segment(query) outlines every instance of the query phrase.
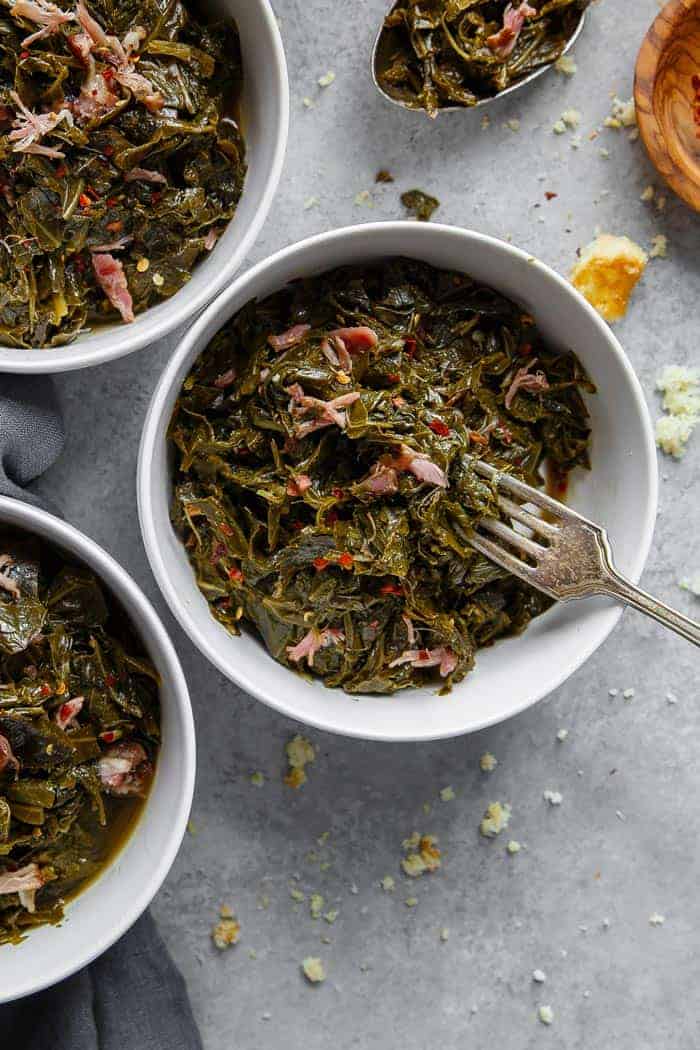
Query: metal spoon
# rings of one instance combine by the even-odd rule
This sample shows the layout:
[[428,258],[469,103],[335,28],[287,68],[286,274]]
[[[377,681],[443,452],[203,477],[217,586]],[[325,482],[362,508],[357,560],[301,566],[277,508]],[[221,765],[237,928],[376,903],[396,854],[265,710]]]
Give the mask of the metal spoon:
[[[552,62],[539,68],[492,96],[479,100],[472,106],[455,105],[440,107],[439,113],[461,110],[470,110],[485,106],[514,92],[532,82],[550,69]],[[390,102],[402,108],[414,111],[419,111],[417,107],[411,106],[403,100],[394,97],[386,92],[379,82],[377,67],[379,47],[384,31],[384,22],[383,20],[373,44],[371,59],[371,69],[373,82],[380,94]],[[566,54],[576,43],[584,26],[587,9],[583,9],[580,19],[563,50],[562,55]],[[396,0],[392,0],[388,13],[391,13],[396,5]]]

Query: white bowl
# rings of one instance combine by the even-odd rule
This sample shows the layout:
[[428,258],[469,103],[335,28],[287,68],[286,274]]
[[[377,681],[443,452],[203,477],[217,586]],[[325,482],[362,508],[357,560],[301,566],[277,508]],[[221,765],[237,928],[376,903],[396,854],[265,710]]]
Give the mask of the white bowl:
[[34,534],[60,548],[92,569],[122,606],[161,677],[161,716],[162,740],[154,781],[139,821],[125,845],[99,877],[67,905],[61,926],[36,927],[20,945],[0,945],[0,1004],[37,992],[67,977],[91,962],[127,931],[153,899],[173,863],[185,831],[193,795],[195,772],[195,745],[194,726],[186,682],[175,650],[153,607],[127,573],[103,549],[73,527],[43,511],[11,498],[0,497],[0,526],[12,526]]
[[211,252],[197,264],[188,283],[173,296],[140,314],[129,324],[116,323],[102,326],[63,347],[26,350],[0,346],[0,373],[56,373],[99,364],[128,354],[162,338],[201,309],[230,282],[253,245],[266,219],[281,175],[287,142],[289,118],[289,91],[286,62],[278,24],[268,0],[204,0],[209,11],[234,18],[239,28],[244,71],[241,120],[246,143],[248,168],[242,196],[236,214]]
[[171,478],[166,433],[175,400],[191,365],[221,326],[250,299],[262,299],[295,278],[316,274],[339,265],[377,260],[396,255],[412,256],[439,267],[461,270],[520,302],[536,318],[541,330],[552,344],[573,349],[598,387],[598,394],[587,399],[592,423],[592,472],[579,471],[572,479],[570,504],[608,528],[619,568],[636,582],[642,571],[652,538],[657,498],[656,458],[651,426],[641,388],[620,345],[603,320],[565,279],[517,248],[478,233],[434,224],[395,222],[357,226],[317,236],[283,250],[241,276],[195,323],[173,354],[155,390],[143,430],[138,467],[138,499],[142,532],[151,567],[170,608],[192,640],[219,670],[248,691],[284,714],[319,728],[361,738],[402,741],[450,737],[496,723],[530,706],[568,678],[604,640],[620,618],[621,607],[603,599],[556,606],[534,621],[522,636],[503,640],[477,654],[477,668],[445,698],[428,688],[400,692],[391,697],[369,696],[352,697],[317,682],[309,682],[275,662],[252,634],[233,637],[213,618],[197,586],[184,549],[170,523]]

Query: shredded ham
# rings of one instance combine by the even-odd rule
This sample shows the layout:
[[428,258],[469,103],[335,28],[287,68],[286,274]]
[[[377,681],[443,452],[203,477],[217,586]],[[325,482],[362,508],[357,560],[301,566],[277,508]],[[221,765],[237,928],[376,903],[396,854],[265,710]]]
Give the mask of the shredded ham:
[[44,885],[44,879],[37,863],[31,863],[13,872],[4,871],[0,876],[0,895],[18,893],[20,898],[20,903],[30,912],[35,911],[35,892]]
[[10,9],[10,14],[14,17],[19,17],[42,26],[42,28],[23,39],[20,45],[24,48],[29,47],[32,43],[57,31],[63,24],[76,20],[76,14],[65,12],[49,0],[16,0]]
[[134,318],[132,297],[129,291],[122,263],[109,254],[93,254],[91,258],[93,267],[98,283],[111,303],[119,312],[123,320],[128,323],[133,322]]
[[[295,436],[301,439],[314,431],[331,425],[335,425],[344,430],[347,424],[347,417],[344,409],[359,400],[360,396],[359,392],[350,392],[328,401],[305,395],[303,389],[298,382],[286,389],[291,397],[289,410],[296,422]],[[309,412],[315,413],[315,418],[302,422],[298,420]]]
[[403,654],[392,661],[389,666],[394,667],[409,663],[418,668],[425,669],[439,666],[440,677],[446,677],[454,671],[457,665],[457,659],[454,653],[449,648],[442,646],[433,650],[421,649],[406,650]]
[[378,336],[374,330],[365,326],[357,326],[337,329],[330,333],[330,338],[338,340],[342,342],[349,353],[360,353],[377,345],[378,341]]
[[54,130],[60,124],[65,122],[72,127],[73,121],[71,112],[65,108],[55,112],[36,114],[30,111],[22,102],[17,92],[13,90],[9,94],[19,112],[13,122],[13,129],[8,136],[9,141],[16,143],[13,147],[13,152],[19,152],[37,154],[57,159],[62,159],[66,155],[59,150],[38,144],[40,139]]
[[420,481],[442,488],[448,488],[448,481],[444,471],[425,454],[417,452],[406,445],[401,444],[398,455],[381,457],[378,465],[383,465],[394,469],[400,472],[410,472]]
[[541,370],[533,374],[529,370],[536,364],[538,359],[535,357],[522,368],[517,371],[505,395],[505,407],[509,411],[515,397],[519,390],[526,390],[530,392],[537,393],[543,392],[549,389],[549,383],[544,373]]
[[13,752],[9,740],[2,734],[0,734],[0,774],[2,774],[6,768],[10,767],[16,771],[19,769],[19,762]]
[[300,324],[292,327],[279,335],[270,335],[267,341],[271,348],[277,352],[281,352],[294,346],[301,342],[310,329],[311,326],[307,324]]
[[521,31],[526,19],[536,16],[538,12],[524,0],[516,9],[510,3],[506,8],[503,15],[503,26],[498,32],[488,37],[486,41],[487,46],[501,59],[507,59],[514,49]]
[[126,35],[122,43],[117,37],[107,34],[100,24],[90,15],[83,1],[79,0],[77,7],[77,15],[84,32],[88,35],[94,48],[105,52],[104,56],[114,67],[114,79],[127,90],[151,112],[156,112],[164,108],[165,99],[147,78],[134,69],[135,52],[146,34],[142,27],[134,27]]
[[66,36],[66,42],[73,53],[83,65],[88,65],[89,59],[94,43],[90,35],[85,32],[80,32]]
[[152,774],[152,768],[144,749],[140,744],[133,742],[123,742],[106,750],[97,763],[97,772],[103,787],[107,793],[116,796],[127,796],[142,795]]
[[308,475],[302,474],[298,474],[291,477],[287,484],[287,494],[294,497],[303,495],[311,486],[311,479]]
[[344,641],[344,633],[338,629],[326,629],[322,631],[313,628],[294,646],[288,646],[286,650],[288,658],[292,661],[298,663],[305,659],[309,667],[313,667],[315,654],[320,650],[334,644],[338,644]]
[[130,169],[124,177],[124,182],[141,181],[154,184],[160,184],[167,185],[167,179],[163,174],[157,171],[146,169],[137,166]]
[[71,726],[84,706],[84,696],[77,696],[61,704],[56,713],[55,720],[59,729],[64,730]]
[[214,381],[213,385],[218,389],[224,389],[233,384],[235,381],[237,374],[235,368],[231,367],[226,371],[220,374]]
[[394,467],[385,465],[380,462],[373,466],[368,477],[357,484],[356,488],[358,491],[367,492],[377,495],[392,495],[396,493],[398,489],[398,475],[397,471]]
[[79,0],[76,10],[79,21],[84,31],[91,39],[95,47],[111,53],[122,63],[126,63],[127,56],[122,45],[116,37],[108,35],[97,20],[91,16],[83,0]]
[[135,71],[128,63],[123,66],[117,66],[113,77],[151,112],[158,112],[163,109],[165,102],[163,95],[158,91],[146,77]]
[[91,247],[90,251],[94,253],[106,253],[121,250],[134,240],[132,236],[124,236],[113,242],[107,244]]
[[20,590],[16,582],[7,574],[6,570],[10,568],[13,563],[12,558],[8,555],[0,555],[0,589],[5,591],[17,599],[20,595]]
[[97,70],[94,58],[89,53],[87,58],[88,70],[87,76],[81,87],[80,95],[72,104],[72,111],[78,119],[85,121],[98,119],[113,110],[119,100],[118,96],[113,92],[103,74]]
[[212,251],[218,240],[221,232],[211,227],[208,231],[204,241],[204,247],[206,251]]
[[334,368],[340,368],[347,373],[351,373],[353,365],[351,357],[343,340],[332,335],[329,339],[324,339],[321,344],[321,351]]
[[410,645],[414,645],[416,638],[416,632],[412,621],[407,614],[402,614],[402,619],[406,627],[407,633],[407,638]]

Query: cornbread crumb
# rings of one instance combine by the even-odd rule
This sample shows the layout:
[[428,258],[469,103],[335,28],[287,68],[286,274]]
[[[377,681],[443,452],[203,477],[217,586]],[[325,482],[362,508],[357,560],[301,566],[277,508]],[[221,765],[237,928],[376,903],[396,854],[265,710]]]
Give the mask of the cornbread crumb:
[[149,269],[150,263],[149,258],[142,257],[138,259],[136,264],[136,268],[138,272],[143,273]]
[[165,281],[164,277],[159,273],[155,273],[152,278],[153,284],[157,287],[161,287],[164,285]]
[[700,374],[697,369],[675,365],[665,366],[657,377],[656,388],[664,393],[663,406],[668,414],[658,420],[656,426],[656,443],[664,452],[679,459],[684,453],[686,444],[700,418]]
[[320,919],[325,903],[323,896],[317,893],[313,893],[310,898],[309,903],[310,914],[312,919]]
[[254,786],[259,787],[263,786],[265,782],[265,778],[261,771],[256,771],[252,773],[249,779],[250,783]]
[[555,71],[567,76],[573,76],[577,71],[577,65],[573,56],[571,55],[562,55],[554,64]]
[[496,837],[499,834],[507,827],[511,816],[511,807],[506,803],[502,803],[497,801],[489,804],[479,826],[479,830],[482,836],[490,838]]
[[316,957],[306,957],[301,964],[302,970],[306,978],[310,983],[314,984],[323,982],[326,978],[325,969],[321,960]]
[[370,191],[366,189],[357,193],[354,200],[355,206],[360,206],[364,205],[371,208],[374,207],[374,204]]
[[[239,940],[241,929],[240,923],[236,919],[232,917],[222,917],[219,923],[214,926],[212,930],[212,939],[217,949],[224,950],[236,944]],[[222,907],[222,915],[224,910]]]
[[316,196],[309,196],[304,200],[303,207],[305,211],[313,208],[319,205],[320,199]]
[[316,756],[314,747],[309,740],[298,734],[287,743],[285,750],[289,769],[287,774],[284,778],[284,783],[288,786],[298,790],[307,780],[305,769],[307,765],[314,761]]
[[539,983],[546,983],[546,974],[540,969],[535,969],[532,974],[532,978],[534,982]]
[[426,872],[433,873],[441,867],[441,852],[437,845],[437,837],[430,835],[420,835],[415,831],[409,839],[404,840],[403,848],[409,852],[401,862],[401,866],[405,874],[413,878],[421,876]]
[[569,735],[569,729],[563,728],[557,732],[556,737],[559,742],[565,742]]
[[659,448],[666,454],[678,459],[684,455],[686,445],[693,431],[696,421],[684,417],[667,415],[662,417],[656,422],[655,432],[656,442]]
[[562,113],[560,118],[566,127],[574,130],[578,128],[582,118],[582,114],[577,110],[573,108],[569,108]]
[[454,800],[456,796],[454,791],[451,786],[447,786],[440,791],[440,797],[441,801],[446,802]]
[[481,757],[479,761],[479,765],[482,772],[490,773],[497,767],[498,762],[494,755],[487,751]]
[[506,847],[507,851],[510,855],[515,855],[521,851],[521,843],[513,839],[508,842]]
[[648,261],[647,253],[627,237],[601,234],[584,249],[571,274],[572,283],[608,322],[620,320],[626,312],[632,291],[644,272]]
[[446,943],[448,940],[450,935],[450,931],[448,927],[443,927],[440,931],[439,935],[441,942]]
[[505,125],[508,129],[515,133],[517,133],[520,129],[520,120],[514,118],[508,120]]
[[394,891],[395,887],[395,882],[394,878],[390,875],[386,875],[381,879],[380,885],[383,890],[388,893]]
[[329,909],[323,916],[324,921],[330,924],[335,923],[339,913],[338,909]]
[[554,1012],[550,1005],[544,1004],[538,1008],[538,1017],[540,1022],[548,1026],[552,1024],[554,1020]]
[[490,127],[491,123],[490,117],[486,114],[484,114],[481,119],[481,129],[486,130]]
[[302,99],[302,103],[304,107],[308,109],[313,108],[315,104],[310,97],[307,96]]
[[610,115],[604,119],[605,128],[618,129],[625,127],[634,127],[636,124],[636,112],[634,98],[624,101],[615,96],[612,103]]
[[[679,582],[679,586],[692,594],[696,597],[700,597],[700,571],[691,576],[682,578]],[[677,702],[676,698],[670,699],[673,695],[669,693],[666,698],[670,702]]]
[[668,239],[666,235],[662,234],[657,234],[652,239],[652,245],[649,252],[649,257],[665,259],[668,257]]
[[653,185],[649,184],[643,191],[640,196],[640,200],[644,202],[649,202],[653,200],[655,191]]
[[558,791],[554,791],[546,788],[543,794],[543,798],[552,806],[557,806],[561,805],[563,798],[562,794]]
[[654,927],[657,927],[663,925],[665,921],[665,916],[655,912],[649,916],[649,924]]
[[336,75],[334,71],[330,70],[318,78],[318,83],[320,87],[324,88],[330,86],[336,80]]
[[631,687],[624,689],[622,695],[624,700],[630,700],[634,698],[635,694],[635,689]]
[[290,896],[294,901],[299,902],[304,902],[306,898],[303,892],[295,888],[290,888]]
[[413,897],[408,897],[405,901],[406,907],[413,908],[417,906],[418,902],[417,898]]

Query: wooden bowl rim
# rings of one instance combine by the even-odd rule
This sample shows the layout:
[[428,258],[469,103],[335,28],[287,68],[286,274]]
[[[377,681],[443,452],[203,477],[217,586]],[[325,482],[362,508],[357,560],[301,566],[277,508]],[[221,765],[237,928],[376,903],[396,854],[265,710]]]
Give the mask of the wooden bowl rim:
[[[664,130],[657,118],[654,106],[654,96],[657,73],[661,59],[681,22],[689,15],[696,13],[700,19],[700,0],[670,0],[656,17],[646,34],[640,49],[635,68],[634,96],[638,129],[649,157],[654,166],[674,192],[696,211],[700,211],[700,183],[695,182],[676,162],[670,155]],[[659,152],[668,161],[667,171],[661,170],[658,163]],[[641,66],[652,71],[651,75],[642,77]]]

